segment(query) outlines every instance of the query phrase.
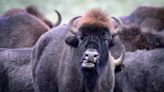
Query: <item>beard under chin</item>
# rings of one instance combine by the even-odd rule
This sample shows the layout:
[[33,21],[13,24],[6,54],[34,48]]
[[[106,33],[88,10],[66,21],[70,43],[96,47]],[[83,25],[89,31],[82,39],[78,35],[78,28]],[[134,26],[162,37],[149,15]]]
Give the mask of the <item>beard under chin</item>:
[[86,76],[92,76],[97,75],[97,71],[96,67],[90,68],[82,67],[81,70],[83,75]]

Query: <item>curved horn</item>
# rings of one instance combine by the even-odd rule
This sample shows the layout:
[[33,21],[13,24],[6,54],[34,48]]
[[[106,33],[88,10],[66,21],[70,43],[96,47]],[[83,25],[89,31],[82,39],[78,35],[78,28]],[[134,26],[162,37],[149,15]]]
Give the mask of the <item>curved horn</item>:
[[123,29],[123,25],[122,21],[118,18],[114,17],[110,17],[115,20],[119,25],[111,34],[114,36],[118,34],[118,32],[122,31]]
[[122,44],[121,49],[122,47],[122,52],[119,58],[118,59],[114,59],[114,58],[110,53],[110,59],[114,62],[115,66],[120,66],[118,65],[122,64],[123,60],[124,62],[125,54],[125,48]]
[[57,26],[61,23],[62,19],[61,14],[56,10],[54,10],[56,13],[58,17],[58,18],[57,22],[52,26],[55,27]]
[[75,34],[77,31],[78,33],[78,29],[74,27],[73,26],[73,22],[77,19],[81,17],[82,16],[77,16],[73,18],[72,18],[69,23],[70,31],[71,33]]

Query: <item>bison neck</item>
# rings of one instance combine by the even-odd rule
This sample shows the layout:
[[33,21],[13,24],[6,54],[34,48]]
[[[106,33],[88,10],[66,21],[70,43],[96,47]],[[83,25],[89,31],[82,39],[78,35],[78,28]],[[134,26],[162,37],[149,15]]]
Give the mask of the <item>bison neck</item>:
[[98,82],[98,75],[96,71],[97,70],[92,69],[94,70],[83,70],[83,92],[94,92],[96,89]]

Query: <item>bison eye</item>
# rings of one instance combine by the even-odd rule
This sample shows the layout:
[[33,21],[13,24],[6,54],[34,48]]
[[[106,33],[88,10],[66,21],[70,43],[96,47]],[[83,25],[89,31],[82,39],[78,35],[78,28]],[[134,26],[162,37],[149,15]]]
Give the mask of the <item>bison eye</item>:
[[84,37],[80,37],[78,38],[80,41],[84,39]]

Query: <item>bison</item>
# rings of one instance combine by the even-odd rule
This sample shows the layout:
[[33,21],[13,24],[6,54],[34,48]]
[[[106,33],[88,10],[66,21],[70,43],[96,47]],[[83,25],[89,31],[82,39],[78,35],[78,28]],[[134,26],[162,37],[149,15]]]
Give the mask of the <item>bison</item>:
[[161,49],[157,48],[159,49],[147,50],[137,50],[134,52],[127,52],[125,55],[125,59],[123,62],[124,68],[123,66],[122,71],[116,73],[115,88],[114,92],[163,92],[164,90],[164,85],[163,87],[164,81],[164,50],[162,47]]
[[[157,48],[164,48],[164,28],[164,11],[164,7],[155,7],[145,6],[141,6],[136,9],[129,15],[127,16],[123,16],[119,18],[123,21],[124,26],[123,28],[123,32],[122,30],[119,35],[120,37],[120,41],[124,44],[127,51],[134,51],[138,49],[145,49],[149,50]],[[115,26],[117,26],[116,22],[115,24],[114,22]]]
[[61,16],[57,10],[56,12],[58,15],[58,22],[57,20],[56,24],[54,24],[46,18],[44,16],[37,8],[36,6],[30,5],[26,7],[24,8],[26,9],[17,8],[13,8],[7,11],[3,14],[0,16],[6,17],[7,16],[11,16],[16,14],[23,13],[24,12],[25,14],[25,12],[38,18],[41,20],[47,25],[51,28],[54,26],[56,26],[60,24],[61,20]]
[[24,48],[10,49],[0,48],[0,92],[34,92],[33,84],[32,79],[32,65],[30,61],[31,59],[31,55],[33,48]]
[[[33,15],[26,12],[21,12],[19,13],[13,14],[9,16],[2,16],[0,19],[0,48],[15,48],[28,47],[32,47],[41,35],[49,30],[51,30],[50,29],[47,24],[46,24],[39,18]],[[60,24],[61,19],[61,15],[56,11],[59,17],[59,19],[56,26]],[[34,9],[30,11],[34,13],[35,9]],[[37,16],[39,16],[38,14]],[[37,14],[37,11],[36,12]]]
[[32,69],[32,74],[34,83],[34,87],[36,92],[113,92],[115,76],[114,73],[115,64],[116,66],[120,65],[123,60],[124,56],[124,48],[122,53],[118,59],[115,59],[111,56],[110,51],[111,46],[113,46],[113,36],[117,34],[117,33],[122,27],[120,20],[113,18],[121,25],[114,30],[111,23],[111,19],[102,11],[98,9],[92,9],[82,16],[76,17],[72,19],[68,25],[66,24],[56,28],[48,32],[41,36],[41,37],[36,44],[33,51],[32,56],[32,61],[33,65]]
[[125,25],[134,24],[139,26],[142,30],[143,31],[162,31],[164,28],[164,7],[157,7],[145,6],[141,6],[139,7],[133,11],[130,15],[121,17],[121,19]]

